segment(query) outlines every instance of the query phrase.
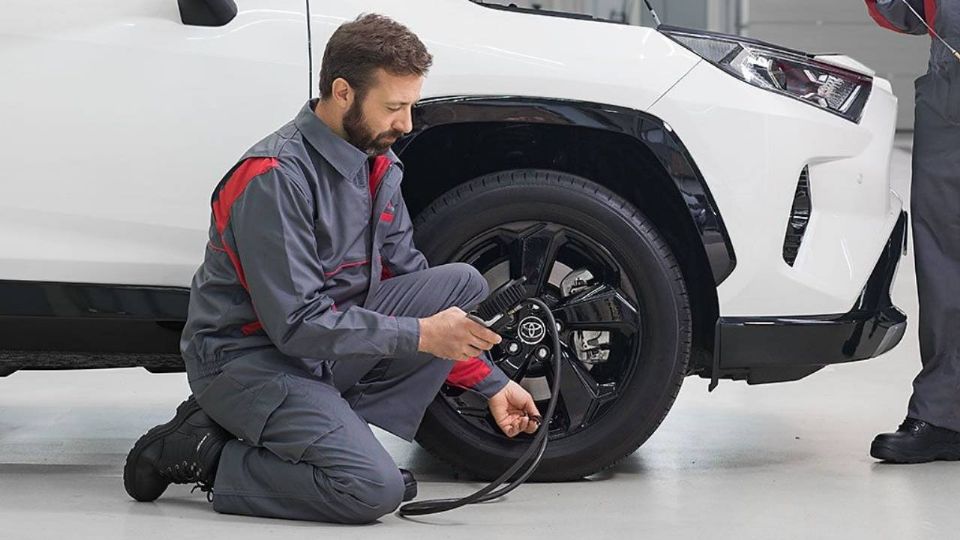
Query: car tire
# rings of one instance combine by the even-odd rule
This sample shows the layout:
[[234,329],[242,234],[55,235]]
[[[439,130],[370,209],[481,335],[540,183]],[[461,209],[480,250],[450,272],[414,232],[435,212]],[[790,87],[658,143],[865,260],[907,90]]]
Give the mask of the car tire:
[[[531,293],[548,302],[559,322],[571,313],[573,300],[589,291],[602,291],[606,299],[600,311],[624,314],[620,320],[595,322],[585,315],[572,316],[578,325],[612,327],[616,330],[589,330],[602,347],[588,351],[583,344],[596,345],[574,329],[564,334],[566,365],[576,373],[588,373],[590,382],[561,393],[561,405],[550,423],[550,441],[533,480],[558,481],[582,478],[611,467],[642,445],[662,422],[679,392],[691,351],[691,313],[683,275],[670,247],[649,220],[619,195],[588,179],[556,171],[525,169],[492,173],[461,184],[434,201],[415,218],[415,243],[433,265],[463,261],[478,267],[493,288],[512,278],[532,272]],[[445,385],[425,414],[416,438],[424,448],[462,473],[477,479],[492,479],[508,468],[530,443],[530,434],[507,439],[484,412],[485,400],[469,391]],[[509,374],[516,374],[516,364],[525,365],[522,385],[541,389],[552,364],[527,361],[510,357],[504,347],[509,333],[501,332],[505,341],[490,351],[491,359]],[[551,256],[556,260],[533,272],[531,260],[548,260]],[[536,403],[542,413],[548,403],[542,394]],[[570,404],[585,402],[589,404],[579,409]]]

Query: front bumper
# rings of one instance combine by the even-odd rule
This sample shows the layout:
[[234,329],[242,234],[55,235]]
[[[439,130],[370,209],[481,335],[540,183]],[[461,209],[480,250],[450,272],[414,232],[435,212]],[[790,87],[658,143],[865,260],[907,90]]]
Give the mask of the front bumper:
[[892,303],[890,292],[906,243],[908,219],[907,213],[902,211],[879,259],[853,308],[847,313],[835,315],[786,317],[723,317],[718,320],[711,388],[715,387],[718,379],[746,380],[749,384],[756,384],[797,380],[828,365],[872,358],[889,351],[901,341],[906,328],[906,315]]
[[[903,207],[902,198],[890,185],[889,167],[895,129],[897,103],[886,81],[876,78],[860,123],[854,123],[801,102],[750,85],[703,61],[652,106],[649,112],[666,122],[684,144],[708,186],[736,254],[736,267],[717,289],[720,316],[776,317],[784,313],[808,316],[846,312],[857,299]],[[806,175],[811,209],[807,226],[793,264],[785,262],[783,254],[786,233],[800,178]]]

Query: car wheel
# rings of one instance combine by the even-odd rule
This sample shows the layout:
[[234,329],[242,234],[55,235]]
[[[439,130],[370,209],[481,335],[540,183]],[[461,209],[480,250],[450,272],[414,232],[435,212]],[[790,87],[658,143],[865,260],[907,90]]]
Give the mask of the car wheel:
[[[461,261],[477,267],[493,289],[513,278],[527,276],[527,295],[541,299],[549,306],[560,327],[562,358],[554,359],[548,337],[539,341],[521,331],[522,323],[537,320],[535,311],[522,312],[500,334],[504,340],[489,352],[495,364],[534,395],[539,409],[545,412],[555,360],[562,368],[560,399],[554,417],[549,419],[549,444],[533,480],[554,481],[581,478],[608,468],[636,450],[655,431],[669,410],[683,381],[691,347],[691,314],[683,276],[672,251],[650,221],[624,199],[594,181],[568,174],[541,170],[512,170],[487,175],[459,185],[436,200],[415,219],[415,243],[433,265]],[[506,470],[530,443],[531,434],[508,438],[496,427],[482,396],[446,384],[427,410],[416,440],[434,455],[474,478],[491,479]]]

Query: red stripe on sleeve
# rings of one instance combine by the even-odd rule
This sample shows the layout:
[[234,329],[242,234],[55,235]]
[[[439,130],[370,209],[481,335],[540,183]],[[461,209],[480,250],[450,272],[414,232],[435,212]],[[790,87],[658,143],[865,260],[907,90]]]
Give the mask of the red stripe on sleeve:
[[238,256],[230,246],[225,242],[223,235],[230,218],[233,204],[241,195],[253,178],[277,167],[279,161],[275,158],[250,158],[244,161],[233,173],[220,190],[212,205],[212,209],[217,229],[221,237],[221,243],[237,274],[239,280],[244,289],[249,290],[244,273]]
[[277,158],[249,158],[238,167],[223,186],[213,204],[213,211],[218,231],[222,234],[228,223],[233,203],[238,199],[252,179],[278,166]]
[[455,386],[467,388],[472,388],[488,376],[492,370],[478,357],[474,357],[466,361],[456,362],[453,368],[447,377],[446,382]]
[[[930,28],[935,28],[936,19],[937,11],[937,0],[924,0],[924,16],[926,21]],[[931,34],[932,37],[932,32],[927,31]]]
[[878,0],[865,0],[870,16],[881,26],[890,30],[901,33],[905,33],[904,32],[889,22],[879,11],[876,6]]

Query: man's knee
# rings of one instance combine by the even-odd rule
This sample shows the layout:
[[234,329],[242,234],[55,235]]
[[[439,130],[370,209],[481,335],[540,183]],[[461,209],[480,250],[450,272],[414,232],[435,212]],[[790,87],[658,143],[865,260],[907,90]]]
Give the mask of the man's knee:
[[[305,451],[304,460],[314,466],[313,478],[317,491],[325,496],[314,499],[316,520],[355,524],[372,522],[395,510],[401,503],[405,487],[402,475],[393,459],[382,447],[364,446],[353,448],[348,455],[331,460],[331,448],[313,444]],[[326,466],[320,467],[321,462]]]
[[457,302],[457,306],[465,309],[474,307],[482,301],[489,294],[489,286],[486,280],[480,272],[474,267],[466,263],[456,262],[442,265],[445,270],[450,273],[456,278],[457,291],[458,295]]
[[347,478],[335,478],[329,479],[340,496],[340,521],[352,524],[362,524],[372,522],[397,509],[402,501],[404,490],[404,482],[398,468],[391,462],[390,466],[369,471],[362,474]]

